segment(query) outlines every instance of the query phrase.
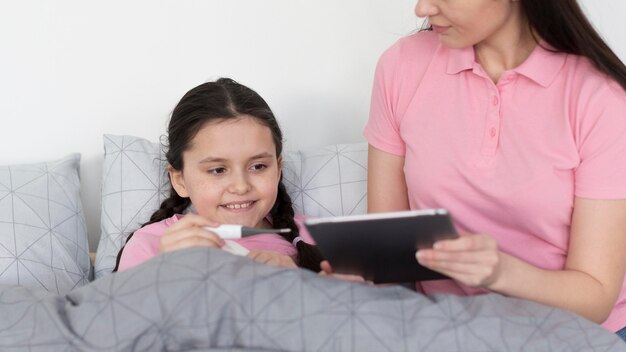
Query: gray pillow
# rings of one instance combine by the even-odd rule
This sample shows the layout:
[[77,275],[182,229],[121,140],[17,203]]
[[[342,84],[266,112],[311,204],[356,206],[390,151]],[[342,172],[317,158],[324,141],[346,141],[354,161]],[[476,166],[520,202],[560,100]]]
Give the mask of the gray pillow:
[[367,143],[338,144],[302,150],[284,152],[283,181],[292,199],[296,213],[314,217],[335,216],[359,214],[364,214],[367,210]]
[[85,220],[80,197],[79,164],[81,154],[72,154],[56,161],[28,164],[0,166],[0,284],[13,284],[44,289],[53,292],[62,293],[87,283],[91,269]]
[[101,233],[95,263],[95,275],[96,279],[111,272],[115,265],[116,258],[120,248],[124,245],[129,234],[140,228],[143,223],[147,222],[152,214],[168,196],[170,186],[166,170],[167,163],[158,143],[154,143],[140,137],[108,134],[103,136],[104,142],[104,153],[101,198]]

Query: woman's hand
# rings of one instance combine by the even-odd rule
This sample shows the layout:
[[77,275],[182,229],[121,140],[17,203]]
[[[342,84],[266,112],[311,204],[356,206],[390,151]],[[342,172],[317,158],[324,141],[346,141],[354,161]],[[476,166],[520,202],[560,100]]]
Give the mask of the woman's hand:
[[248,258],[250,258],[259,263],[265,264],[278,267],[289,268],[297,268],[297,266],[291,257],[277,253],[276,252],[258,249],[252,249],[247,255]]
[[226,243],[220,237],[204,228],[208,226],[215,227],[220,225],[196,214],[187,214],[181,219],[166,230],[164,235],[160,238],[160,245],[159,252],[163,253],[179,249],[194,247],[203,247],[220,248]]
[[424,249],[416,251],[416,258],[420,264],[432,270],[442,273],[459,282],[467,286],[472,287],[489,288],[500,276],[502,268],[502,256],[497,246],[497,242],[492,237],[485,234],[469,234],[453,240],[444,240],[436,242],[432,249]]
[[364,283],[372,285],[374,284],[370,281],[366,281],[363,277],[358,275],[342,274],[333,273],[332,268],[328,261],[322,261],[320,265],[321,270],[318,275],[332,277],[338,279],[346,281]]

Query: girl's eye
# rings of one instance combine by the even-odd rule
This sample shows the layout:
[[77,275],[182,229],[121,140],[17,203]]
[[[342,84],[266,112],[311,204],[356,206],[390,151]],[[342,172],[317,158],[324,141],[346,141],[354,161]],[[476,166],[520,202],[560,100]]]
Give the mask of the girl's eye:
[[222,167],[217,167],[219,168],[213,168],[208,170],[209,173],[217,175],[222,174],[227,171],[226,170],[226,169]]
[[251,170],[255,171],[259,171],[264,169],[268,167],[264,164],[255,164],[251,166]]

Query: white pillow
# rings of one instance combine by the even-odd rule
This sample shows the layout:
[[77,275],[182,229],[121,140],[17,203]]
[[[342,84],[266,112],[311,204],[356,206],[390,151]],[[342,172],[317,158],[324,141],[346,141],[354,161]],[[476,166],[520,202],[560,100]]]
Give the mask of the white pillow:
[[80,197],[79,165],[80,161],[80,154],[73,154],[55,161],[28,164],[0,166],[0,284],[15,284],[25,286],[42,288],[51,292],[62,293],[87,283],[91,269],[85,220]]
[[[167,197],[170,187],[166,171],[167,162],[159,144],[134,136],[104,135],[105,154],[103,164],[101,234],[95,264],[95,277],[98,278],[111,272],[115,265],[117,255],[129,234],[140,228]],[[283,181],[293,201],[295,213],[315,217],[335,215],[361,214],[366,212],[367,143],[357,143],[355,144],[341,144],[284,153]]]

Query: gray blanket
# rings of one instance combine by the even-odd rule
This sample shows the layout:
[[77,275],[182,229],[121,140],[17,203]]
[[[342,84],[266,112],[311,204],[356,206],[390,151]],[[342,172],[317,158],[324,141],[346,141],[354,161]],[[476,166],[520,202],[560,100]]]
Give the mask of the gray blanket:
[[275,268],[257,264],[247,259],[210,249],[187,249],[159,256],[131,270],[106,276],[66,295],[57,295],[15,286],[0,286],[0,351],[153,351],[214,350],[349,351],[584,351],[626,351],[626,345],[616,336],[597,325],[567,312],[520,300],[493,294],[465,298],[443,295],[429,298],[398,286],[374,287],[325,278],[304,270]]

